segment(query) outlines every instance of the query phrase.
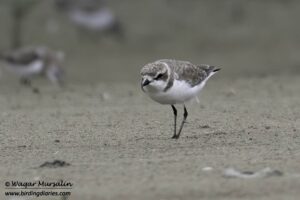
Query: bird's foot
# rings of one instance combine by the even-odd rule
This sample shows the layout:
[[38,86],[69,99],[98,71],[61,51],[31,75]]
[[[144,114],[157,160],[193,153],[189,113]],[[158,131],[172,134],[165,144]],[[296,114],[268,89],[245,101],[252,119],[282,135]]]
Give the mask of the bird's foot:
[[35,94],[40,94],[40,90],[37,88],[32,88],[32,92]]
[[21,78],[20,81],[21,85],[28,86],[32,85],[31,84],[31,81],[29,79],[25,78]]
[[173,134],[172,139],[178,139],[179,137],[179,135],[174,135]]

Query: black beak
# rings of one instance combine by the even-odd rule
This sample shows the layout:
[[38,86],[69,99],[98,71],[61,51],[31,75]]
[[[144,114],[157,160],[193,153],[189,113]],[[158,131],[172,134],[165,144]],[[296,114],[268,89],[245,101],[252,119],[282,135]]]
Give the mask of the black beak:
[[147,78],[144,82],[143,80],[141,84],[141,89],[145,92],[143,87],[150,84],[150,82]]
[[150,84],[150,82],[147,78],[143,83],[142,81],[142,87],[146,86]]

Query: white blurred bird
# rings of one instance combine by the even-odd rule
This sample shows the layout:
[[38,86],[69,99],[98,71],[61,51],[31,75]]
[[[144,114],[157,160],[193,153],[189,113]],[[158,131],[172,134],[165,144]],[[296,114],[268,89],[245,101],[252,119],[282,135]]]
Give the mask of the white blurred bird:
[[70,21],[75,25],[80,28],[89,31],[94,32],[111,33],[115,33],[122,36],[122,28],[120,23],[113,11],[106,5],[106,1],[102,0],[56,0],[56,5],[61,11],[65,12]]

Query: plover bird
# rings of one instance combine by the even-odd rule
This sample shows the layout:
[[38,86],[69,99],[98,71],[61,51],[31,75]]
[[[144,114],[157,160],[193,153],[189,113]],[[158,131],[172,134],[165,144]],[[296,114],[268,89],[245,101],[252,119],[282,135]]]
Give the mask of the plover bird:
[[56,5],[61,11],[65,12],[70,21],[80,29],[100,33],[98,32],[107,33],[115,33],[121,36],[123,35],[122,27],[120,22],[114,13],[106,4],[106,0],[75,0],[77,1],[71,0],[56,0]]
[[[167,104],[171,105],[173,111],[174,117],[174,133],[172,138],[177,139],[179,138],[184,124],[186,121],[188,114],[185,104],[185,102],[197,97],[199,93],[203,88],[210,77],[221,69],[213,66],[207,65],[195,65],[187,61],[183,61],[167,59],[162,59],[145,65],[141,70],[141,74],[142,78],[141,85],[142,90],[149,95],[151,99],[161,104]],[[184,113],[183,118],[178,133],[176,132],[177,114],[176,104],[183,104]]]
[[40,75],[41,76],[45,76],[52,82],[61,86],[62,86],[64,77],[64,71],[61,65],[65,55],[61,52],[56,52],[49,49],[45,47],[35,47],[37,48],[29,47],[26,48],[22,48],[11,52],[5,53],[0,54],[0,59],[5,62],[7,70],[17,75],[20,79],[22,84],[28,85],[32,88],[34,92],[38,92],[38,89],[31,86],[31,79],[36,76]]

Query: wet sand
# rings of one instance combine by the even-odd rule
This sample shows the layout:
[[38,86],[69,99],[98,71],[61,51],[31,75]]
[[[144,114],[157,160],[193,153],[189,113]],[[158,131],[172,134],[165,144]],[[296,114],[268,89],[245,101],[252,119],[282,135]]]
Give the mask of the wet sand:
[[[74,183],[70,200],[87,200],[110,199],[114,200],[155,199],[165,200],[186,199],[264,199],[268,200],[300,199],[300,68],[299,15],[299,1],[223,1],[174,1],[143,1],[137,0],[123,1],[111,0],[110,4],[120,18],[125,28],[125,41],[120,41],[113,37],[82,38],[71,24],[60,14],[55,11],[50,1],[42,1],[25,20],[23,35],[24,45],[44,45],[64,51],[66,55],[67,86],[63,91],[43,81],[34,81],[35,85],[40,85],[41,94],[37,95],[17,84],[17,80],[2,71],[0,79],[0,200],[4,199],[4,181],[53,181],[64,180]],[[210,80],[200,96],[200,103],[192,102],[187,105],[189,113],[188,121],[179,140],[172,140],[173,117],[171,107],[152,102],[139,88],[139,70],[145,64],[161,58],[173,58],[190,61],[196,64],[207,63],[223,68],[221,72]],[[231,168],[242,171],[257,172],[267,167],[281,171],[282,175],[248,179],[224,177],[224,169]],[[0,34],[0,51],[9,48],[10,25],[8,7],[1,6],[0,23],[3,30]],[[53,168],[46,167],[55,160],[65,161],[69,166]],[[48,31],[53,24],[57,31]],[[63,199],[52,197],[38,198],[41,199]]]
[[[299,199],[300,173],[300,109],[299,76],[274,76],[255,78],[242,78],[234,80],[221,79],[219,75],[210,80],[200,96],[200,103],[192,102],[188,105],[189,114],[188,121],[179,140],[171,140],[173,119],[171,108],[155,103],[141,92],[138,84],[109,84],[105,83],[89,84],[70,84],[63,90],[42,83],[40,95],[32,94],[29,90],[22,88],[16,84],[0,85],[0,156],[1,196],[4,191],[4,181],[9,180],[31,181],[36,180],[52,181],[65,180],[74,183],[71,200],[117,199],[277,199]],[[281,171],[284,175],[264,178],[245,179],[224,177],[223,172],[228,166],[243,171],[257,171],[267,167]],[[57,159],[67,162],[70,166],[54,168],[39,168],[43,163]],[[212,167],[211,171],[203,171],[204,167]]]

